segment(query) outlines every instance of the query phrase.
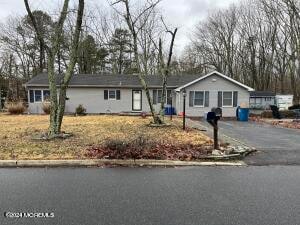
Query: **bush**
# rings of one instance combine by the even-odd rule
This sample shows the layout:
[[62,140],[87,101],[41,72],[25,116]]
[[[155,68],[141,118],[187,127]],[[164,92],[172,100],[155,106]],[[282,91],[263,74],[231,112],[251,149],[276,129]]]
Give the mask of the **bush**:
[[106,140],[103,146],[105,147],[103,148],[106,148],[110,150],[115,151],[119,154],[121,154],[125,152],[129,145],[129,143],[127,141],[118,139],[109,139],[107,140]]
[[287,110],[283,110],[285,111],[280,111],[281,116],[284,118],[295,118],[296,116],[295,112]]
[[76,109],[75,111],[76,115],[86,115],[86,110],[81,103]]
[[[293,111],[285,110],[283,111],[279,111],[280,116],[283,118],[295,118],[296,115],[295,114]],[[261,114],[261,117],[264,118],[273,118],[273,116],[272,111],[268,110],[265,110],[267,111],[263,111]]]
[[9,102],[5,104],[5,106],[10,114],[22,114],[26,111],[26,107],[25,107],[23,102],[19,101],[17,102]]
[[131,140],[111,139],[106,140],[102,146],[103,148],[104,149],[110,152],[110,156],[111,158],[124,159],[128,158],[135,159],[141,158],[143,155],[144,151],[151,149],[155,145],[153,142],[149,141],[149,137],[147,137],[143,135],[140,135]]
[[45,114],[50,114],[51,108],[51,103],[47,101],[44,101],[42,104],[42,110],[43,110]]
[[288,108],[289,110],[300,109],[300,104],[296,104],[296,105],[291,106]]
[[273,114],[272,111],[268,110],[265,110],[267,111],[263,111],[261,114],[261,117],[264,118],[273,118]]

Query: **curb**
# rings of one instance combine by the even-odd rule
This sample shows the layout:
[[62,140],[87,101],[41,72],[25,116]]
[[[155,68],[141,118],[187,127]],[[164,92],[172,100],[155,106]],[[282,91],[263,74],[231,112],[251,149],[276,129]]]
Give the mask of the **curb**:
[[160,167],[185,166],[246,166],[246,164],[242,161],[227,162],[203,161],[200,162],[196,161],[182,161],[160,160],[118,160],[96,159],[90,160],[0,160],[0,167],[9,167],[13,168],[20,167],[86,167],[109,166],[107,165],[114,166],[156,166]]

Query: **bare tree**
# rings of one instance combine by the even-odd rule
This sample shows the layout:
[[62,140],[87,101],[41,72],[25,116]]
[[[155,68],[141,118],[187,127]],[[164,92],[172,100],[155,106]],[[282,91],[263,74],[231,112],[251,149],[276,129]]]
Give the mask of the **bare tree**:
[[[112,6],[114,6],[121,3],[124,8],[123,12],[116,10],[120,15],[122,15],[125,20],[129,30],[131,33],[133,40],[133,49],[135,61],[135,64],[140,82],[146,94],[147,99],[150,109],[154,124],[162,124],[163,122],[156,113],[153,104],[149,89],[145,79],[146,72],[142,70],[142,63],[138,48],[138,36],[140,32],[144,27],[145,24],[151,13],[155,7],[161,0],[154,1],[154,2],[149,0],[147,5],[145,6],[134,15],[132,14],[131,9],[129,4],[129,0],[119,0],[112,3]],[[142,23],[138,23],[143,15],[147,18],[142,21]]]
[[[84,0],[78,0],[78,7],[76,23],[74,34],[73,33],[70,55],[67,69],[63,76],[58,76],[55,70],[55,59],[59,51],[60,46],[62,42],[62,36],[64,23],[66,19],[68,12],[69,0],[65,0],[58,20],[54,28],[54,32],[51,37],[51,44],[46,43],[45,38],[43,34],[39,28],[35,17],[31,10],[29,5],[28,0],[24,0],[25,6],[29,17],[35,30],[38,39],[41,45],[43,46],[47,53],[48,57],[47,65],[48,69],[48,74],[50,94],[51,107],[50,118],[49,137],[53,138],[58,136],[61,132],[61,126],[64,113],[65,109],[66,93],[70,79],[72,78],[77,58],[78,46],[80,35],[82,23],[84,8]],[[59,87],[59,91],[57,90],[58,80],[60,81]]]
[[163,118],[164,116],[165,102],[167,98],[171,97],[169,96],[168,95],[166,99],[167,90],[167,80],[170,73],[172,59],[173,53],[174,44],[176,36],[178,30],[176,27],[173,32],[169,29],[167,27],[162,18],[162,21],[165,27],[167,34],[168,32],[171,36],[171,40],[167,59],[167,63],[164,62],[163,52],[162,41],[163,40],[159,39],[159,57],[160,71],[162,78],[162,96],[161,101],[160,114],[162,117]]

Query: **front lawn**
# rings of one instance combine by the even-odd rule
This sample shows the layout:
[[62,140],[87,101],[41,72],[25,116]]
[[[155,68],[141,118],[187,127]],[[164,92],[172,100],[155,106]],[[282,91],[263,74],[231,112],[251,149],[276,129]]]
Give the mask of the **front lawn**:
[[[87,116],[81,117],[65,116],[63,123],[63,131],[72,133],[74,136],[64,140],[38,141],[32,139],[32,137],[47,131],[48,125],[48,116],[44,115],[8,115],[2,113],[0,116],[0,160],[9,159],[72,159],[101,158],[97,153],[105,143],[114,142],[120,140],[135,140],[141,137],[149,140],[153,143],[160,143],[168,148],[176,148],[176,152],[180,152],[182,148],[186,148],[191,151],[190,147],[185,146],[196,146],[197,152],[212,145],[211,139],[198,131],[190,129],[186,132],[182,132],[180,120],[176,119],[172,121],[171,126],[162,128],[155,128],[147,126],[150,122],[150,118],[144,119],[140,117],[112,116]],[[161,147],[156,144],[155,148]]]

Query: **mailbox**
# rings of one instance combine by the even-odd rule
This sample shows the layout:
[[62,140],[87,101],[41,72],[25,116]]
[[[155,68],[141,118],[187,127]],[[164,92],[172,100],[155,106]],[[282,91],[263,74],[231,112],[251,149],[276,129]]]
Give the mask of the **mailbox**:
[[214,149],[219,149],[218,140],[218,121],[222,116],[222,109],[220,108],[213,108],[210,110],[212,111],[207,113],[207,119],[206,117],[207,122],[213,126],[214,130]]
[[221,117],[222,117],[222,109],[218,107],[219,108],[212,108],[211,111],[216,113],[216,116]]
[[220,108],[212,108],[210,113],[209,111],[207,114],[207,118],[206,118],[208,123],[209,123],[215,128],[217,128],[217,125],[218,119],[219,121],[222,116],[222,109]]
[[215,112],[208,112],[207,114],[207,118],[206,118],[208,123],[210,123],[213,127],[217,126],[217,121],[218,119]]

